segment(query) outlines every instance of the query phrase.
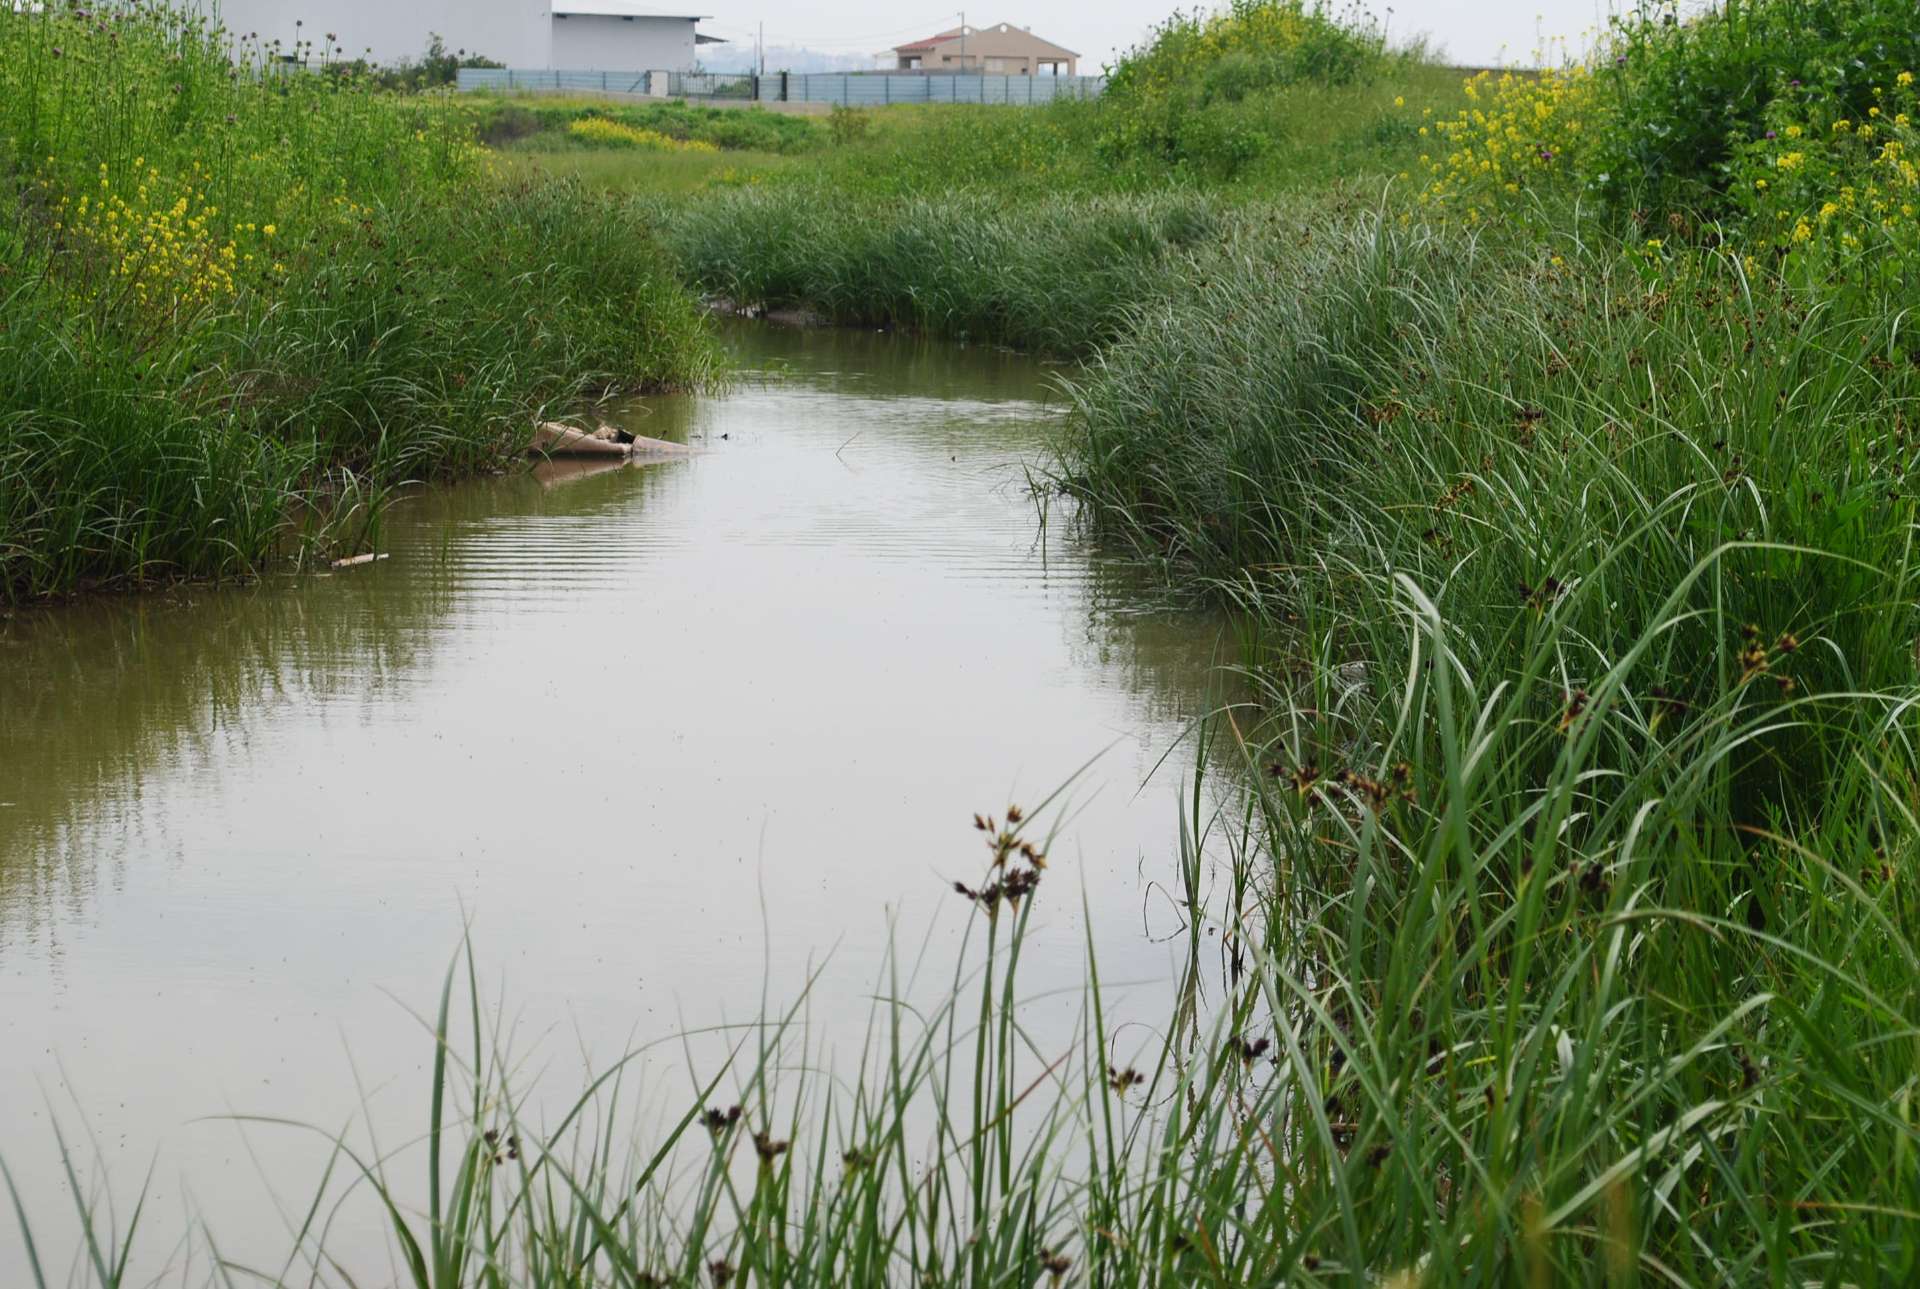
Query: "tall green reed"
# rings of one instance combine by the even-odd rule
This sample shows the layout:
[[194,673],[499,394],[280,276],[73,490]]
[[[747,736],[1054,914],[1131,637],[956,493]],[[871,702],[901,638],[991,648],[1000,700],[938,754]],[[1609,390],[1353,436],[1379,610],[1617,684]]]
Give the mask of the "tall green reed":
[[953,195],[888,202],[883,210],[837,200],[825,188],[787,186],[719,192],[663,216],[664,234],[689,280],[743,308],[803,306],[841,323],[902,327],[935,336],[1001,344],[1068,357],[1085,356],[1118,333],[1127,309],[1181,279],[1176,266],[1192,248],[1216,236],[1221,218],[1214,202],[1176,193],[1139,198],[1079,198],[1040,203],[1009,203],[991,195]]
[[1258,920],[1273,966],[1258,980],[1293,1082],[1284,1190],[1291,1231],[1311,1230],[1348,1277],[1416,1267],[1420,1283],[1849,1280],[1896,1283],[1915,1263],[1909,1176],[1875,1173],[1874,1159],[1909,1157],[1908,1066],[1915,632],[1908,417],[1914,389],[1897,302],[1755,277],[1737,254],[1635,255],[1580,224],[1549,246],[1515,246],[1378,219],[1317,227],[1307,239],[1243,238],[1200,267],[1201,289],[1134,315],[1129,332],[1080,378],[1061,473],[1101,529],[1176,567],[1209,569],[1268,629],[1251,661],[1261,696],[1238,713],[1269,897]]

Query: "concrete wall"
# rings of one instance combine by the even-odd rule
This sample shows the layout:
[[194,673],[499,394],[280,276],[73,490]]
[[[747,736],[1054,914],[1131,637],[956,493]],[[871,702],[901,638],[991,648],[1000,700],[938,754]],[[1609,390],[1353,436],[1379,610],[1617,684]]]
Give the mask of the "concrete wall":
[[769,74],[759,82],[763,99],[702,96],[699,86],[738,78],[683,77],[660,71],[628,70],[460,69],[457,86],[464,91],[582,94],[632,99],[670,96],[713,108],[760,108],[801,113],[827,112],[831,105],[882,107],[891,104],[985,103],[1017,106],[1045,104],[1059,98],[1092,99],[1104,92],[1105,78],[1089,77],[899,73],[863,73]]
[[695,66],[695,22],[686,18],[626,17],[599,15],[555,15],[552,24],[552,51],[548,66],[565,69],[594,70],[655,69],[689,71]]
[[[1090,99],[1104,92],[1104,78],[1009,74],[980,75],[909,72],[893,74],[796,74],[786,78],[784,88],[791,101],[821,101],[852,106],[875,106],[918,103],[979,103],[1017,106],[1048,103],[1057,98]],[[782,92],[779,77],[770,76],[762,80],[762,92],[770,96]]]
[[[552,22],[550,0],[194,0],[203,11],[217,12],[230,30],[241,36],[256,32],[263,42],[277,39],[288,50],[301,38],[319,43],[329,31],[338,37],[347,58],[369,57],[384,64],[422,56],[432,33],[439,33],[450,51],[463,50],[515,66],[552,66]],[[690,37],[693,24],[685,23]]]

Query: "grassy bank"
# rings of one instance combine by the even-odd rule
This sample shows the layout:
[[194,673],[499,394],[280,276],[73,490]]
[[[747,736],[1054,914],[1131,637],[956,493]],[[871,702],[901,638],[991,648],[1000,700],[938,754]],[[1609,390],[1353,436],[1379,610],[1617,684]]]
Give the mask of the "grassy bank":
[[0,18],[0,288],[0,598],[32,598],[92,587],[255,573],[292,549],[326,554],[362,543],[383,495],[399,482],[489,468],[523,447],[536,417],[561,414],[608,391],[687,385],[711,370],[711,349],[696,312],[636,212],[569,185],[501,182],[473,142],[469,118],[429,98],[396,98],[344,74],[262,75],[263,51],[241,45],[164,10],[7,9]]
[[[670,234],[696,282],[732,295],[1080,356],[1058,477],[1099,535],[1236,598],[1267,633],[1248,659],[1263,699],[1231,717],[1253,787],[1242,853],[1258,854],[1231,909],[1227,1033],[1257,1029],[1277,1067],[1233,1129],[1251,1154],[1231,1203],[1186,1191],[1189,1228],[1125,1227],[1131,1247],[1214,1250],[1202,1279],[1459,1283],[1898,1283],[1916,1273],[1910,1116],[1915,818],[1912,425],[1920,368],[1906,318],[1920,264],[1913,34],[1885,0],[1777,0],[1670,24],[1653,17],[1616,26],[1593,56],[1528,75],[1453,77],[1441,93],[1420,57],[1304,6],[1254,3],[1171,25],[1124,66],[1100,103],[973,121],[985,173],[953,179],[893,162],[914,150],[877,124],[814,177],[687,209]],[[1178,223],[1139,221],[1123,252],[1083,250],[1098,222],[1177,208]],[[1077,1195],[1085,1257],[1111,1256],[1091,1184]],[[1179,1125],[1158,1138],[1206,1174],[1222,1163]]]

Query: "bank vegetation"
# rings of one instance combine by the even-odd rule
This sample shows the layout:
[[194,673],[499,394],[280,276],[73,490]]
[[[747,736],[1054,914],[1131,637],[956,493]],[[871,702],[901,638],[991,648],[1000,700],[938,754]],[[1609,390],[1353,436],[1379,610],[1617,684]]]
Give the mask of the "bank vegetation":
[[[1073,899],[1045,878],[1046,837],[1008,810],[979,823],[989,854],[953,880],[977,917],[975,972],[914,1006],[883,988],[871,1047],[844,1078],[809,1077],[780,1055],[781,1015],[666,1129],[636,1143],[516,1122],[511,1078],[442,997],[429,1212],[391,1210],[410,1276],[422,1284],[1901,1284],[1920,1274],[1914,1054],[1920,1034],[1920,794],[1914,498],[1920,347],[1910,332],[1920,258],[1920,38],[1904,0],[1747,0],[1691,16],[1643,11],[1536,72],[1460,76],[1361,17],[1290,0],[1239,0],[1221,15],[1174,18],[1120,65],[1103,100],[1024,111],[901,112],[812,141],[809,164],[714,176],[690,199],[639,201],[692,286],[743,305],[780,306],[1076,358],[1053,478],[1095,536],[1238,603],[1256,629],[1245,663],[1256,697],[1215,717],[1240,810],[1192,819],[1188,849],[1168,858],[1191,919],[1190,986],[1154,1048],[1122,1053],[1106,1023],[1094,948],[1079,1032],[1029,1033],[1016,986],[1022,929],[1036,902]],[[480,163],[430,131],[395,141],[426,175]],[[121,297],[42,273],[68,327]],[[134,368],[117,396],[74,378],[47,388],[147,409]],[[487,198],[537,212],[559,196],[511,187]],[[47,228],[92,172],[47,189]],[[306,305],[360,319],[343,287]],[[247,222],[295,217],[242,193]]]
[[383,500],[400,484],[490,469],[524,449],[536,418],[568,414],[609,393],[699,384],[715,362],[696,304],[665,261],[647,223],[627,205],[564,183],[500,182],[469,118],[438,96],[383,91],[326,45],[297,51],[319,71],[285,73],[281,54],[157,5],[0,6],[0,601],[193,578],[233,578],[365,547]]

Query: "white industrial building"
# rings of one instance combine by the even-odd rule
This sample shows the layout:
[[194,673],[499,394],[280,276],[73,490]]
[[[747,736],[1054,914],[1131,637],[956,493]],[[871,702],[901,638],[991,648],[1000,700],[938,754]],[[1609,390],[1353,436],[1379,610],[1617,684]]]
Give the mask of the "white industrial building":
[[232,34],[291,49],[300,41],[314,41],[316,59],[320,43],[331,34],[347,58],[366,58],[385,64],[419,59],[436,33],[448,50],[482,56],[510,67],[594,70],[694,70],[697,46],[714,39],[696,34],[696,23],[708,15],[665,11],[626,0],[204,0],[206,10],[217,13]]

